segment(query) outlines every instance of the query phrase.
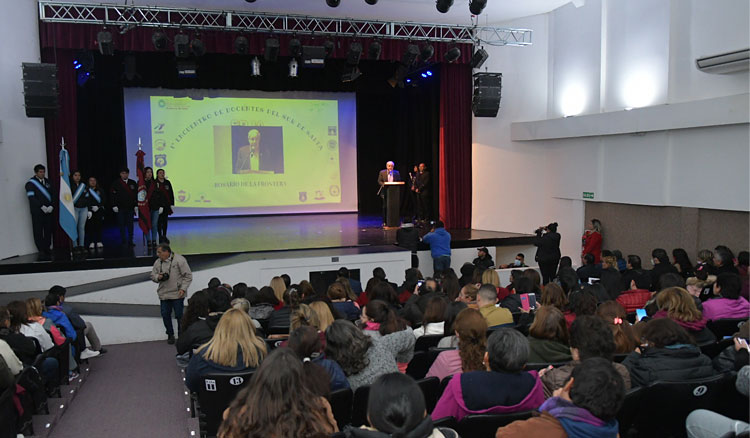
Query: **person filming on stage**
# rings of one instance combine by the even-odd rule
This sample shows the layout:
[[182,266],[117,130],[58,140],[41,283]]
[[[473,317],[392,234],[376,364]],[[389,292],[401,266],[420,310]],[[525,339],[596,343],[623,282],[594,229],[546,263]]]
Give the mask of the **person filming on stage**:
[[157,246],[157,259],[154,264],[151,275],[151,280],[159,284],[157,290],[160,301],[162,318],[164,323],[169,344],[174,344],[175,340],[171,316],[173,309],[178,328],[183,315],[184,301],[189,287],[192,281],[192,273],[185,258],[178,254],[173,253],[170,247],[164,243]]
[[401,181],[400,172],[394,169],[395,165],[393,161],[388,161],[386,164],[386,169],[384,169],[379,172],[378,181],[380,188],[378,193],[382,201],[382,212],[383,226],[386,227],[387,203],[387,191],[384,186],[387,182],[397,182]]

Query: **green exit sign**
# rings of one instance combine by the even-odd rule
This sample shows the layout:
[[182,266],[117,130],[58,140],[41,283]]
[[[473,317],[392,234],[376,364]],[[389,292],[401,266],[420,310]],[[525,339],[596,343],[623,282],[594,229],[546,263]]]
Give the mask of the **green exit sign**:
[[583,192],[583,199],[594,199],[594,192]]

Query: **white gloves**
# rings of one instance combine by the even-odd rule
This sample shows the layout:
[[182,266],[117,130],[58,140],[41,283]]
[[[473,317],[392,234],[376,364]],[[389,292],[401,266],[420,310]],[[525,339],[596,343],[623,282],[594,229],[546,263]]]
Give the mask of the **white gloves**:
[[42,206],[41,209],[44,213],[48,214],[52,213],[53,209],[54,209],[53,206]]
[[137,216],[138,212],[138,207],[136,207],[138,206],[134,207],[134,214],[136,214]]
[[119,212],[119,208],[116,206],[115,206],[112,208],[113,212],[117,213]]
[[164,210],[164,209],[163,207],[159,207],[159,214],[162,214]]
[[94,214],[90,211],[88,212],[87,213],[87,219],[91,219],[93,215]]
[[93,206],[91,210],[91,211],[96,212],[100,209],[99,208],[98,206]]
[[43,213],[47,213],[47,207],[45,206],[41,206],[40,208]]

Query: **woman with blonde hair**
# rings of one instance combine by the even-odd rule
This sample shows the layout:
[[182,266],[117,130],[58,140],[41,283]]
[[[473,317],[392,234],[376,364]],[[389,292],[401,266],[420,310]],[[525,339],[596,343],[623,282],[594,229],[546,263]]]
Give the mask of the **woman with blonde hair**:
[[287,289],[286,285],[283,280],[280,276],[276,276],[272,278],[272,279],[269,285],[274,291],[274,295],[279,303],[277,308],[275,305],[275,311],[284,306],[284,294]]
[[464,372],[476,371],[485,369],[483,362],[487,344],[487,322],[480,312],[475,309],[466,308],[459,313],[454,323],[455,333],[458,340],[458,349],[444,351],[439,354],[427,373],[426,377],[437,377],[441,380],[448,376]]
[[654,319],[663,318],[670,318],[683,328],[695,339],[697,344],[700,345],[715,342],[715,337],[711,331],[706,327],[707,320],[702,313],[697,307],[691,295],[685,289],[678,287],[670,287],[660,292],[656,297],[656,303],[659,309],[653,316]]
[[292,310],[290,318],[290,333],[298,328],[302,326],[310,326],[320,331],[317,315],[307,304],[300,304]]
[[309,304],[309,306],[316,315],[318,320],[318,329],[323,332],[327,329],[334,320],[332,313],[326,303],[322,301],[315,301]]
[[242,310],[233,308],[225,312],[221,318],[210,341],[200,346],[189,362],[186,372],[185,384],[191,392],[197,391],[202,376],[215,372],[248,371],[257,368],[266,355],[266,345],[264,341],[256,336],[253,322],[249,315]]
[[494,269],[487,269],[483,271],[481,279],[482,284],[491,284],[498,288],[500,287],[500,282],[499,277],[497,273]]

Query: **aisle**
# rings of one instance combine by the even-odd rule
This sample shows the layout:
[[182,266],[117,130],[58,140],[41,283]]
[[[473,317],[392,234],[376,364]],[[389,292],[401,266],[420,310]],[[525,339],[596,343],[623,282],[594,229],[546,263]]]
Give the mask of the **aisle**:
[[186,407],[182,395],[184,390],[181,374],[174,361],[175,348],[164,341],[105,346],[109,352],[100,357],[90,359],[90,373],[84,386],[52,432],[50,438],[72,438],[89,437],[126,438],[140,437],[181,438],[187,436]]

